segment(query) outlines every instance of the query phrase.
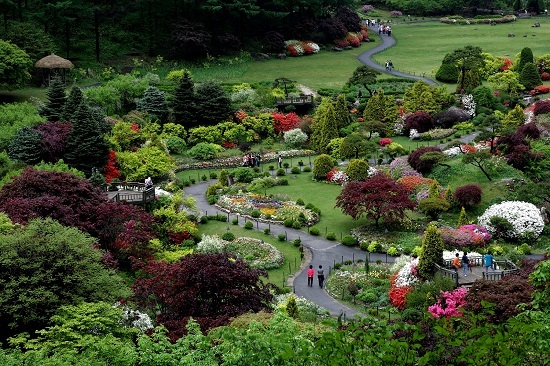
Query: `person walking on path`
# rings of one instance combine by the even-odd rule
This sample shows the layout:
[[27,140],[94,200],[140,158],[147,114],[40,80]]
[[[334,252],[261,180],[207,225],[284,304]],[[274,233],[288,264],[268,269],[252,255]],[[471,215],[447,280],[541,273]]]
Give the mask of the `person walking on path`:
[[308,271],[307,269],[308,285],[309,287],[313,287],[314,272],[313,265],[310,265]]
[[279,154],[278,158],[278,162],[279,168],[282,168],[282,164],[283,160],[281,156]]
[[390,59],[388,62],[389,70],[391,72],[393,68],[393,63]]
[[324,271],[321,264],[320,266],[319,264],[319,270],[318,268],[317,275],[320,289],[321,288],[323,288],[324,281],[325,277],[324,275]]
[[488,270],[490,266],[493,272],[494,272],[493,264],[494,258],[492,254],[490,253],[488,253],[483,256],[483,260],[485,268],[485,274],[488,274]]
[[463,272],[463,276],[465,277],[467,276],[467,272],[469,265],[469,259],[465,250],[464,253],[462,257]]
[[460,268],[460,264],[459,253],[456,253],[452,264],[456,273],[458,274],[458,269]]

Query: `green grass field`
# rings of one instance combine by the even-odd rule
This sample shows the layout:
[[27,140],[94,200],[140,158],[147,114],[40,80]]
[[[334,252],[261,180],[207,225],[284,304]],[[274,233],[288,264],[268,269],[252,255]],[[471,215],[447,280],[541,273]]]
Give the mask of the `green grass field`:
[[289,274],[294,274],[299,270],[301,262],[300,253],[297,247],[289,242],[282,242],[273,236],[265,234],[260,231],[243,229],[245,228],[225,222],[213,221],[209,221],[208,223],[199,225],[201,235],[221,235],[227,231],[227,227],[237,237],[248,237],[258,239],[275,246],[279,250],[284,254],[284,262],[282,266],[276,269],[272,269],[268,271],[268,278],[266,282],[272,283],[280,287],[286,286],[286,280]]

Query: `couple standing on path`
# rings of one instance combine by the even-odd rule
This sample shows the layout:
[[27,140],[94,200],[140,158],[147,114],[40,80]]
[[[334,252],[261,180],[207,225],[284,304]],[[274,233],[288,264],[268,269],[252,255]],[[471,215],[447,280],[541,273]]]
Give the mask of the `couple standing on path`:
[[[321,264],[320,266],[319,264],[319,268],[317,271],[317,275],[320,289],[321,288],[323,288],[324,280],[324,271]],[[308,281],[308,285],[309,287],[313,287],[314,272],[313,265],[310,265],[308,270],[307,273]]]

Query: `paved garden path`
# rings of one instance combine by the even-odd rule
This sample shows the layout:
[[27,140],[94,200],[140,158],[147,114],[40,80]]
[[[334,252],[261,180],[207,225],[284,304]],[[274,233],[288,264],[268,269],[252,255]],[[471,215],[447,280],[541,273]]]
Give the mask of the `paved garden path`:
[[[342,315],[347,318],[363,314],[339,302],[318,286],[316,275],[313,288],[307,286],[307,268],[311,263],[316,271],[320,264],[325,270],[325,277],[328,277],[329,271],[337,263],[348,260],[366,259],[367,253],[356,248],[347,247],[337,242],[327,240],[320,236],[312,236],[303,231],[272,224],[270,225],[252,220],[255,229],[262,231],[269,226],[272,235],[276,237],[280,234],[286,234],[289,242],[297,238],[301,238],[306,254],[306,259],[303,265],[290,279],[287,284],[293,287],[295,293],[299,296],[310,300],[329,311],[334,316]],[[211,182],[202,182],[185,188],[185,193],[196,198],[198,208],[204,214],[212,215],[223,212],[207,202],[205,195],[205,191]],[[378,260],[385,262],[393,262],[394,258],[381,254],[370,253],[370,262]],[[244,218],[234,214],[229,214],[228,226],[233,218],[239,217],[240,225],[244,225]],[[334,294],[335,298],[341,294]]]
[[[372,56],[375,54],[385,50],[395,45],[396,41],[394,37],[383,34],[380,35],[381,40],[380,44],[373,48],[359,55],[358,58],[362,63],[379,71],[393,75],[393,76],[407,78],[418,80],[422,80],[430,85],[438,85],[435,81],[425,77],[426,76],[419,76],[407,74],[398,70],[400,65],[394,65],[394,69],[391,71],[386,70],[384,66],[379,64],[373,60],[372,61]],[[369,31],[377,35],[377,27],[369,27]]]

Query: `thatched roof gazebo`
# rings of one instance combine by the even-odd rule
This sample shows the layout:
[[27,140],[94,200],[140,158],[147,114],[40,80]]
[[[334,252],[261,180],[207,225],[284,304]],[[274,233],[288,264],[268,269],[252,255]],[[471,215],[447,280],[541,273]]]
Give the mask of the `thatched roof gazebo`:
[[66,79],[65,70],[74,67],[73,63],[70,61],[52,53],[52,54],[41,59],[35,63],[35,67],[43,69],[43,85],[49,85],[51,80],[52,76],[60,76],[63,83],[65,83]]

